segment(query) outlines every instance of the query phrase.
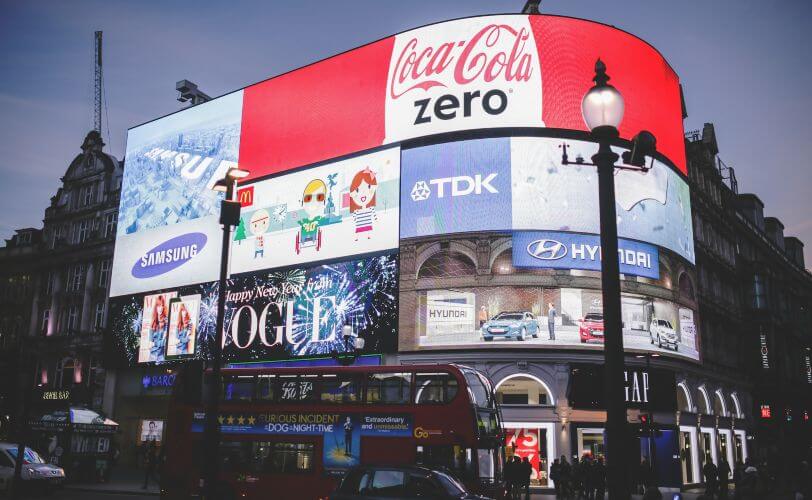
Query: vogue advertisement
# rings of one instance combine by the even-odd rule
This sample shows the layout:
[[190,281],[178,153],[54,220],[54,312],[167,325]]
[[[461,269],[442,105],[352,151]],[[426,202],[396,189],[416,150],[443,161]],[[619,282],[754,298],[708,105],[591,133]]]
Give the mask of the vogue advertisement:
[[231,279],[227,296],[224,344],[224,358],[230,362],[297,358],[301,357],[328,356],[346,349],[342,334],[343,326],[350,326],[354,335],[358,335],[365,339],[364,352],[369,353],[393,352],[396,348],[397,328],[398,259],[396,253],[307,267],[296,267],[259,273]]
[[[345,349],[341,331],[346,324],[365,341],[364,352],[368,354],[393,352],[397,349],[398,293],[398,256],[392,253],[311,266],[287,268],[251,274],[230,279],[226,307],[223,358],[228,362],[275,360],[308,357],[330,356]],[[207,358],[214,335],[217,309],[217,282],[182,287],[158,294],[134,295],[111,299],[111,334],[108,342],[110,361],[126,366],[191,358]]]
[[[493,286],[485,287],[429,290],[419,293],[414,333],[401,330],[399,343],[401,350],[474,347],[603,349],[603,304],[600,290],[571,288],[518,286]],[[668,301],[624,293],[621,300],[624,346],[625,350],[657,352],[698,360],[696,329],[691,311]]]
[[238,273],[282,267],[382,251],[398,247],[400,148],[391,148],[251,184],[237,195],[250,192],[250,196],[240,196],[242,208],[240,221],[233,234],[231,258],[231,272]]

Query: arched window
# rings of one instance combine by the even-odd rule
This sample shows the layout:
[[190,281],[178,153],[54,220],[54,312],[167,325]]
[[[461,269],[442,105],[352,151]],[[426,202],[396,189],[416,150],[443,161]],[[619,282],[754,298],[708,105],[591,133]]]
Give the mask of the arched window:
[[733,411],[735,412],[734,416],[739,419],[744,418],[741,407],[738,397],[736,393],[731,393],[730,397],[732,404],[731,406]]
[[418,272],[418,278],[438,278],[455,277],[476,274],[476,266],[469,257],[462,253],[453,251],[441,251],[431,256],[423,263]]
[[691,413],[694,412],[693,403],[690,396],[690,393],[685,382],[681,382],[677,387],[677,407],[679,411]]
[[699,399],[699,405],[698,412],[708,415],[712,415],[711,411],[710,400],[708,396],[707,392],[704,386],[700,386],[698,390],[700,396]]
[[512,263],[512,249],[507,249],[497,256],[493,263],[491,267],[491,272],[494,274],[512,274],[514,270]]
[[679,292],[681,296],[693,300],[695,299],[694,291],[694,287],[692,281],[686,272],[684,272],[680,275],[678,284],[679,288]]
[[56,388],[68,388],[74,384],[74,378],[75,362],[73,358],[64,358],[57,364],[56,381]]
[[553,405],[554,401],[547,385],[538,378],[525,374],[516,374],[508,377],[504,379],[497,385],[496,392],[497,401],[501,404],[508,405],[539,405],[546,406]]
[[726,416],[728,415],[726,406],[722,392],[719,388],[715,393],[714,404],[714,414],[721,416]]

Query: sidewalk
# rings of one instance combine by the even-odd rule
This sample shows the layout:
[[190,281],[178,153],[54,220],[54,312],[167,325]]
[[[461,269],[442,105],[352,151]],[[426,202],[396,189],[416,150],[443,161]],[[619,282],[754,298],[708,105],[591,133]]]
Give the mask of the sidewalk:
[[69,483],[65,484],[65,489],[77,491],[83,491],[101,493],[133,494],[159,496],[159,487],[154,481],[150,481],[148,489],[142,489],[144,475],[144,471],[139,469],[123,467],[114,468],[109,481],[104,483]]

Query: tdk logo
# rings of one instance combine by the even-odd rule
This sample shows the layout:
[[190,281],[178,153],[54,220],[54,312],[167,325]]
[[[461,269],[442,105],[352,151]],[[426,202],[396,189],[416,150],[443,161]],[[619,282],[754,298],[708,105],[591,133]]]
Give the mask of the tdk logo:
[[567,256],[567,246],[557,240],[547,239],[541,239],[531,242],[527,247],[527,252],[535,258],[542,260],[557,260]]
[[131,271],[132,276],[139,279],[151,278],[168,272],[179,267],[194,258],[206,246],[207,238],[204,233],[195,232],[185,234],[172,238],[149,250],[136,261]]
[[447,196],[455,197],[464,196],[473,194],[478,195],[488,192],[494,194],[500,193],[491,183],[496,179],[498,173],[491,173],[486,176],[479,174],[472,176],[459,176],[434,179],[429,180],[428,184],[424,181],[417,181],[410,192],[412,198],[414,202],[426,200],[431,196],[432,191],[431,184],[438,200]]

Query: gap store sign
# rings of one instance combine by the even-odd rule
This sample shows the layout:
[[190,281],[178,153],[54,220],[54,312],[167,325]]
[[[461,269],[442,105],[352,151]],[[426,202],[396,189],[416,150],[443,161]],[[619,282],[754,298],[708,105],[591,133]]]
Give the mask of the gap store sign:
[[[522,231],[513,233],[513,266],[519,268],[538,268],[596,270],[601,270],[601,254],[600,239],[598,235],[549,231]],[[618,255],[621,274],[640,276],[653,279],[659,279],[659,268],[658,251],[655,246],[621,238],[618,241]]]

